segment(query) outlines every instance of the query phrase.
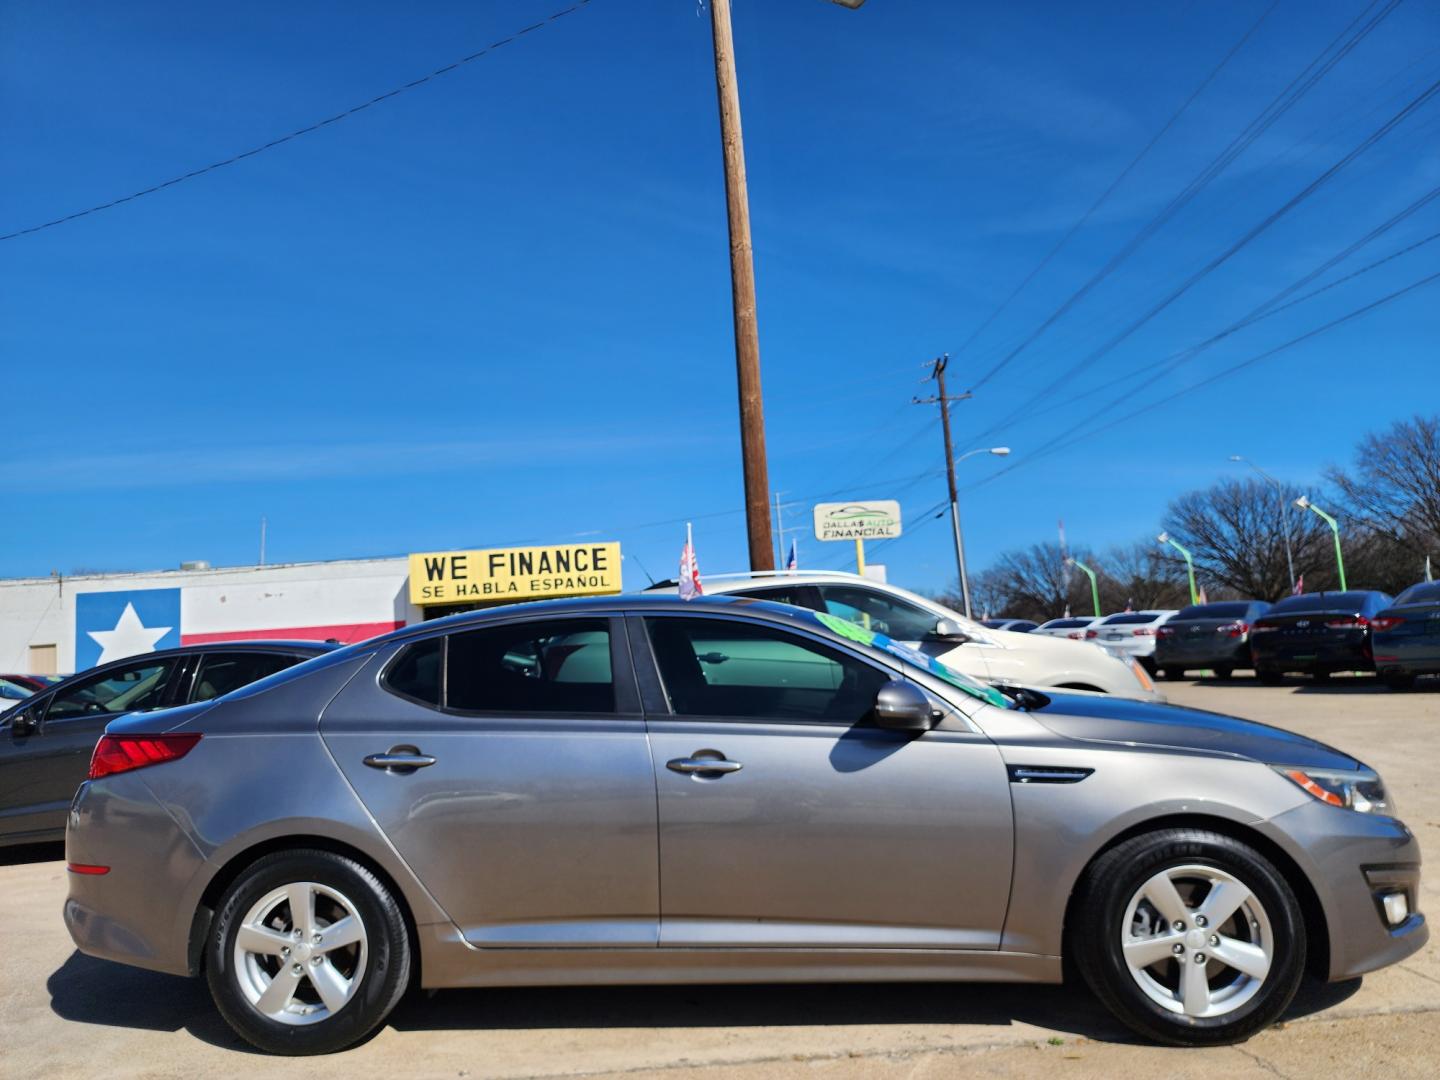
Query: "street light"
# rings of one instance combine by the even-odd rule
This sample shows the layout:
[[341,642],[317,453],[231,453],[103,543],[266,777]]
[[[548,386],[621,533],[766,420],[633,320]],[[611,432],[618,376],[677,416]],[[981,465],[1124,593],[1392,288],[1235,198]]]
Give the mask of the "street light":
[[[963,537],[958,509],[958,501],[953,497],[954,485],[953,462],[949,468],[950,487],[952,494],[950,505],[957,563],[960,580],[965,616],[972,619],[971,599],[963,543]],[[957,463],[977,454],[988,454],[1002,457],[1010,454],[1010,447],[999,447],[975,449],[964,453],[955,459]]]
[[1170,537],[1168,532],[1162,532],[1157,537],[1157,541],[1161,544],[1167,544],[1173,547],[1183,555],[1187,565],[1190,597],[1192,606],[1199,603],[1192,557],[1191,552]]
[[1094,612],[1096,618],[1101,617],[1101,609],[1099,600],[1097,579],[1095,571],[1076,558],[1069,557],[1065,560],[1067,565],[1071,565],[1083,571],[1090,579]]
[[[749,558],[752,571],[774,569],[759,351],[753,256],[740,109],[730,12],[730,0],[711,0],[713,47],[722,144],[732,278],[732,300]],[[845,7],[858,8],[865,0],[832,0]]]
[[1302,495],[1294,501],[1294,505],[1302,509],[1310,510],[1323,519],[1329,526],[1333,534],[1340,588],[1342,592],[1347,590],[1340,536],[1337,519],[1311,503],[1308,497]]
[[1247,464],[1264,479],[1276,488],[1281,528],[1285,546],[1290,583],[1293,592],[1296,582],[1284,490],[1281,484],[1252,461],[1240,455],[1230,455],[1230,461]]

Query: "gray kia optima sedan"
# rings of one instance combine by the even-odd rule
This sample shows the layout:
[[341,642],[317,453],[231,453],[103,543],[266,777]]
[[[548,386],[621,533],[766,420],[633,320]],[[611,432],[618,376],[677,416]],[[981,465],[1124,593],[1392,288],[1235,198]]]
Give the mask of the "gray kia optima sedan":
[[1282,730],[1223,716],[1104,696],[990,689],[911,649],[836,616],[756,600],[620,597],[515,606],[425,623],[320,657],[216,700],[112,722],[69,811],[67,926],[84,953],[175,974],[205,975],[219,1010],[242,1036],[264,1050],[298,1055],[346,1048],[378,1028],[408,987],[854,980],[1060,981],[1067,958],[1119,1018],[1152,1040],[1206,1045],[1243,1039],[1283,1012],[1305,971],[1340,980],[1401,960],[1422,946],[1429,932],[1417,905],[1420,853],[1373,772],[1349,755]]

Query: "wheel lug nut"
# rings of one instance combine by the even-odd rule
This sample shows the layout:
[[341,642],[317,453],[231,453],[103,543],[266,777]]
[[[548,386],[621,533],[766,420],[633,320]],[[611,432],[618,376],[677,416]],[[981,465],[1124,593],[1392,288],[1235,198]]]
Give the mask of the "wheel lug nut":
[[1206,917],[1201,915],[1195,917],[1195,923],[1197,927],[1203,928],[1208,925],[1208,921]]
[[1174,931],[1179,932],[1184,932],[1186,928],[1184,922],[1177,919],[1173,924]]
[[1220,943],[1218,935],[1211,934],[1209,938],[1209,944],[1213,947],[1218,947]]
[[301,939],[302,935],[301,931],[297,928],[292,931],[292,937],[297,941]]
[[282,947],[281,953],[282,957],[288,957],[291,951],[289,947],[285,946],[286,947]]
[[1183,944],[1177,943],[1172,946],[1172,953],[1175,955],[1183,955],[1185,948]]
[[315,944],[322,944],[322,935],[317,933],[313,935],[312,942]]
[[298,975],[303,972],[303,968],[301,964],[297,963],[292,966],[292,972]]
[[1207,960],[1206,954],[1197,952],[1194,956],[1194,961],[1198,964],[1204,964]]
[[322,958],[319,956],[313,956],[311,960],[312,965],[318,967],[321,963]]

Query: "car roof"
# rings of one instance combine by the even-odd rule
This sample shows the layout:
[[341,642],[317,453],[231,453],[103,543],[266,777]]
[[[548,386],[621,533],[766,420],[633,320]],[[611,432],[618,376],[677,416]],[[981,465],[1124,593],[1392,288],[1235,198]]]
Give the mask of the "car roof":
[[271,640],[247,639],[238,641],[218,641],[187,645],[137,654],[94,666],[71,675],[36,692],[36,697],[66,686],[78,678],[87,677],[104,670],[140,659],[164,659],[204,654],[220,651],[269,653],[276,652],[308,654],[312,657],[335,651],[342,647],[339,643],[308,640]]

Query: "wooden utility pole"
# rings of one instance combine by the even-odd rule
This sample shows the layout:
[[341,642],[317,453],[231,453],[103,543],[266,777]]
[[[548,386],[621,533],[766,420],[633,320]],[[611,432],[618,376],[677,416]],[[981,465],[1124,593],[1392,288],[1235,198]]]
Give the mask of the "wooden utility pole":
[[768,476],[760,369],[753,259],[739,99],[730,16],[730,0],[710,0],[729,230],[733,313],[749,557],[752,570],[770,571],[775,568],[771,535]]
[[958,507],[957,487],[955,477],[953,447],[950,424],[949,406],[951,402],[969,399],[972,395],[968,392],[961,395],[946,396],[945,373],[949,357],[946,353],[931,363],[932,373],[938,387],[938,394],[925,399],[913,398],[915,404],[939,404],[942,423],[948,490],[958,574],[966,618],[972,617],[971,602]]

